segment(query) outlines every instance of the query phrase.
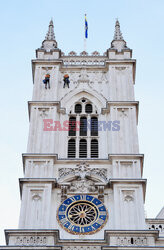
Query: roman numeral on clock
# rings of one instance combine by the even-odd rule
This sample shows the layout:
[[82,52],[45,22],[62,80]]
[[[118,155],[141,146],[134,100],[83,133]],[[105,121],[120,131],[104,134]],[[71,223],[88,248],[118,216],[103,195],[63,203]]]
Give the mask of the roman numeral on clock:
[[66,218],[63,218],[59,221],[63,224],[66,224],[68,222]]
[[106,212],[104,211],[100,211],[99,214],[101,216],[106,216]]
[[80,199],[82,200],[86,200],[86,195],[80,195]]
[[98,203],[97,208],[103,207],[103,204],[99,204]]
[[59,211],[58,214],[61,215],[65,215],[65,211]]
[[83,233],[85,232],[84,227],[80,227],[80,232]]
[[96,229],[92,224],[91,226],[92,230],[95,230]]
[[73,232],[74,228],[74,225],[70,224],[68,227],[68,229],[72,230]]
[[97,223],[101,225],[104,223],[104,222],[105,221],[100,218],[98,218],[96,222]]
[[69,198],[72,202],[76,201],[75,197],[71,197]]

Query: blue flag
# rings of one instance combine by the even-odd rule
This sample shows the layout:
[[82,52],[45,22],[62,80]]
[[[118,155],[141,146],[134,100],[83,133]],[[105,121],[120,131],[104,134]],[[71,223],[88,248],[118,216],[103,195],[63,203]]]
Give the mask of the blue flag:
[[88,38],[88,24],[87,19],[85,14],[85,38]]

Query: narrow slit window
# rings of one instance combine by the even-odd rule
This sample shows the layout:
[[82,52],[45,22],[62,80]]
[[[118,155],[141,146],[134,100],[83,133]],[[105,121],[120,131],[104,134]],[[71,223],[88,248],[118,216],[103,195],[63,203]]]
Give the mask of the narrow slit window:
[[98,136],[98,121],[97,117],[92,117],[91,120],[91,136]]
[[76,104],[75,107],[75,113],[81,113],[82,111],[82,105],[80,104]]
[[92,139],[91,142],[91,158],[98,158],[98,140],[94,139]]
[[79,158],[87,158],[87,141],[85,139],[81,139],[79,143]]
[[76,117],[70,117],[69,120],[69,134],[68,132],[69,136],[76,136]]
[[80,120],[80,136],[87,136],[87,118],[85,117],[81,117]]
[[75,158],[76,156],[76,144],[75,139],[70,139],[68,142],[68,158]]
[[85,112],[88,113],[92,113],[92,105],[90,104],[86,104],[85,108]]

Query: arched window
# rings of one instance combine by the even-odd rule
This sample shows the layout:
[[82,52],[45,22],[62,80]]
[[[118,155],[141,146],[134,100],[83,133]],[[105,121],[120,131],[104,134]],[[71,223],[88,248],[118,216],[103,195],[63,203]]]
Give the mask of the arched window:
[[68,142],[68,158],[75,158],[76,156],[76,144],[75,139],[70,139]]
[[85,112],[88,113],[92,113],[92,105],[90,104],[86,104],[85,108]]
[[81,117],[80,120],[80,136],[87,136],[87,118],[85,117]]
[[77,100],[75,104],[71,106],[71,108],[69,111],[69,128],[67,140],[68,140],[68,151],[67,149],[68,158],[98,158],[100,153],[99,152],[98,124],[98,120],[99,114],[97,108],[93,102],[92,104],[91,100],[90,100],[83,96],[78,100]]
[[92,139],[91,142],[91,158],[98,158],[98,140],[94,139]]
[[76,136],[76,117],[70,117],[69,120],[69,136]]
[[98,136],[98,121],[97,117],[92,117],[91,120],[91,136]]
[[79,143],[79,158],[86,158],[87,156],[87,141],[85,139],[81,139]]
[[76,104],[75,107],[75,113],[81,113],[82,111],[82,105],[80,104]]

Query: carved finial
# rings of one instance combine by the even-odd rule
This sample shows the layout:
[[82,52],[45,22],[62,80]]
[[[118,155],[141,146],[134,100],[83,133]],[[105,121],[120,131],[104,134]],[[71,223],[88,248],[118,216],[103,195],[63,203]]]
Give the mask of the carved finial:
[[52,18],[49,24],[48,31],[46,35],[45,40],[55,40],[54,27]]
[[123,40],[123,38],[120,28],[120,24],[118,20],[119,19],[116,19],[115,28],[114,39],[112,40]]
[[49,24],[48,31],[45,37],[45,39],[42,43],[42,48],[46,50],[47,51],[53,50],[53,49],[57,48],[57,43],[55,39],[54,29],[53,20],[51,19]]
[[115,27],[115,31],[113,40],[111,44],[111,48],[114,49],[115,49],[120,52],[122,49],[126,49],[127,47],[126,48],[126,43],[123,38],[120,28],[120,24],[117,18],[116,20]]

